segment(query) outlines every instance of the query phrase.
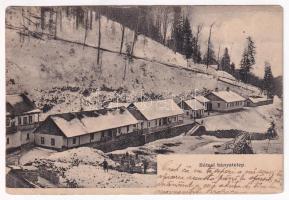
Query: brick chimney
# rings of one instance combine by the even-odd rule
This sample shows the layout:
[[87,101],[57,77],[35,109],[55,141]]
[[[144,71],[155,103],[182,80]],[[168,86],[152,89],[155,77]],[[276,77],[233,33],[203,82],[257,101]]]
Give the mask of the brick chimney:
[[228,91],[229,93],[230,89],[229,86],[228,88],[227,86],[226,91]]
[[215,92],[218,92],[218,87],[216,87],[215,90]]

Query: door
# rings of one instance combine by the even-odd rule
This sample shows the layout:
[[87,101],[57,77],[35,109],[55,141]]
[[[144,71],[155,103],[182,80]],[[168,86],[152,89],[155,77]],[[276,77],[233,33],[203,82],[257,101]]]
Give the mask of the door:
[[212,110],[212,103],[207,103],[207,110],[210,111]]

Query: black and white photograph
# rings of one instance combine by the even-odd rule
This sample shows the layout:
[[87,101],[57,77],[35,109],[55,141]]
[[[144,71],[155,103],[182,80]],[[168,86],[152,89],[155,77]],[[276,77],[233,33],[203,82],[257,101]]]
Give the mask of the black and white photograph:
[[5,21],[6,136],[1,139],[6,141],[6,188],[157,188],[158,155],[192,155],[197,154],[206,155],[265,154],[269,156],[273,154],[283,155],[283,7],[276,5],[219,6],[183,5],[108,5],[64,6],[10,6],[6,8]]

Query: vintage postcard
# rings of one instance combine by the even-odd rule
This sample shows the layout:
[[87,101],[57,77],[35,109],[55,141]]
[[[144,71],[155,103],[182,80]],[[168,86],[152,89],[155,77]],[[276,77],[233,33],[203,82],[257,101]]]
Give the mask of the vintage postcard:
[[6,9],[5,21],[6,65],[6,191],[11,194],[226,194],[279,193],[283,191],[283,8],[277,5],[265,6],[196,6],[192,5],[182,6],[129,6],[11,6]]

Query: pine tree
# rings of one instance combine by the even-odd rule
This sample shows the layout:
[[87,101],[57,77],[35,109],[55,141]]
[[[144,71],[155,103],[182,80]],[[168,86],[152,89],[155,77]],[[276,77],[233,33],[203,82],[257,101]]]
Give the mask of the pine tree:
[[194,63],[201,63],[202,60],[201,55],[199,40],[200,34],[202,30],[203,25],[198,25],[197,27],[197,31],[195,35],[194,37],[193,35],[193,42],[192,40],[193,50],[193,55],[192,55]]
[[[208,39],[207,51],[206,55],[207,53],[206,60],[206,64],[208,70],[208,65],[212,62],[214,53],[212,50],[213,50],[212,45],[211,39],[212,29],[214,25],[214,24],[213,22],[210,26],[209,34]],[[216,60],[215,58],[214,60]]]
[[229,72],[231,71],[230,58],[228,51],[228,50],[229,49],[225,48],[224,54],[221,60],[220,65],[221,70]]
[[271,70],[271,66],[269,62],[265,62],[265,66],[264,70],[265,70],[264,74],[263,85],[264,88],[262,89],[266,90],[267,94],[268,97],[272,98],[273,94],[274,85],[273,80],[274,82],[273,77],[273,75]]
[[181,16],[181,9],[179,7],[175,7],[174,10],[174,17],[173,21],[171,37],[172,37],[174,49],[176,53],[177,52],[182,53],[183,41],[183,18]]
[[234,75],[235,73],[235,65],[233,61],[230,66],[231,74]]
[[215,52],[213,48],[213,45],[210,41],[208,47],[209,57],[207,51],[204,55],[202,63],[203,62],[205,64],[212,65],[217,64]]
[[241,67],[240,72],[241,79],[246,82],[248,81],[248,75],[252,67],[255,63],[255,53],[256,55],[255,47],[256,49],[255,44],[251,37],[249,36],[247,39],[247,45],[244,50],[240,64]]
[[193,53],[192,55],[194,63],[201,63],[202,60],[201,55],[200,47],[197,37],[193,37],[193,41],[192,42],[193,47],[192,51],[193,49]]
[[191,27],[188,19],[186,16],[183,26],[183,45],[182,50],[183,54],[187,57],[185,58],[188,59],[192,57],[193,48],[192,41],[192,36],[193,38]]

